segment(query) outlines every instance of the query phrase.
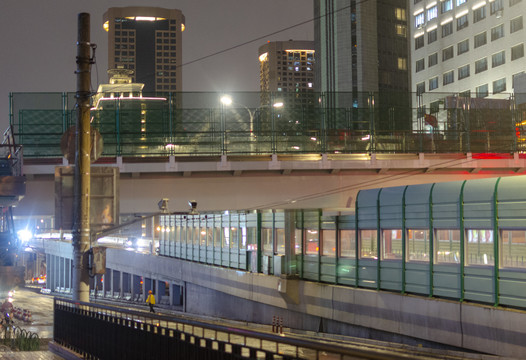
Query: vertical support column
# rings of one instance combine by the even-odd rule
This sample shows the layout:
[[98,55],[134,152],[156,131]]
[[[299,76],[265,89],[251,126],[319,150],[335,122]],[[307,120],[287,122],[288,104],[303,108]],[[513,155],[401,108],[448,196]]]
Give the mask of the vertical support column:
[[89,302],[89,293],[88,252],[90,245],[90,144],[91,137],[90,132],[90,98],[91,92],[90,75],[90,14],[81,12],[78,17],[77,66],[77,117],[76,126],[77,136],[75,156],[74,212],[73,251],[74,266],[73,279],[73,301]]

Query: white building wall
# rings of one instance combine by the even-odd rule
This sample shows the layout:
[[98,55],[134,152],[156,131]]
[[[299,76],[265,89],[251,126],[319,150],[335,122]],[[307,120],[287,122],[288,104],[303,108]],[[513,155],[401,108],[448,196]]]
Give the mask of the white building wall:
[[[526,69],[526,56],[511,61],[511,47],[524,43],[525,39],[524,26],[511,34],[511,20],[520,17],[526,18],[526,1],[520,0],[410,0],[411,68],[412,81],[411,88],[416,94],[418,83],[425,83],[426,98],[432,93],[457,93],[470,91],[472,97],[477,96],[477,87],[488,84],[488,97],[507,98],[513,90],[513,76],[522,72]],[[505,51],[505,63],[497,67],[492,67],[492,55],[501,51]],[[474,36],[486,31],[488,43],[475,49]],[[491,29],[501,24],[504,28],[504,37],[491,41]],[[497,95],[492,82],[502,78],[506,79],[506,89]],[[487,57],[487,70],[475,74],[475,62]],[[450,18],[453,23],[453,32],[449,35],[442,38],[442,27]],[[457,23],[459,16],[467,12],[468,25],[461,29],[457,29]],[[485,18],[475,23],[474,18],[474,9],[479,9],[485,7]],[[458,55],[458,43],[467,39],[469,43],[469,51]],[[465,65],[470,65],[470,72],[468,77],[459,80],[459,68]],[[452,70],[454,74],[454,82],[444,85],[443,75]],[[453,45],[453,57],[447,60],[443,60],[443,50]],[[428,34],[435,26],[437,30],[437,40],[431,43],[428,42]],[[430,54],[438,53],[438,63],[430,67],[428,62]],[[424,46],[415,49],[415,38],[424,34]],[[438,85],[436,89],[430,90],[429,80],[438,76]],[[437,17],[429,20],[428,11],[437,6]],[[425,68],[417,72],[416,62],[424,58]],[[425,20],[421,26],[417,26],[417,18],[423,11]],[[442,7],[447,3],[451,3],[452,9],[442,13]],[[501,4],[502,10],[492,14],[491,8]]]

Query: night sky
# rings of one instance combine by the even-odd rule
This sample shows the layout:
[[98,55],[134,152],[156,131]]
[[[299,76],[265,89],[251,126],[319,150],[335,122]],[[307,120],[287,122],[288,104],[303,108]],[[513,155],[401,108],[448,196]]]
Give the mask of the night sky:
[[[97,64],[92,67],[92,77],[93,89],[98,83],[107,81],[107,34],[102,28],[102,14],[110,7],[137,6],[150,6],[181,9],[186,19],[186,29],[183,35],[183,64],[190,63],[183,68],[183,91],[259,91],[259,69],[257,49],[267,41],[293,40],[313,40],[313,22],[268,37],[264,35],[313,19],[313,6],[311,0],[181,0],[177,1],[159,0],[140,1],[96,0],[0,0],[0,34],[2,47],[0,51],[0,130],[4,130],[8,126],[9,104],[9,92],[51,92],[76,91],[75,64],[78,14],[85,11],[91,15],[91,42],[97,45],[96,58]],[[261,37],[264,38],[219,55],[195,62],[195,60]]]

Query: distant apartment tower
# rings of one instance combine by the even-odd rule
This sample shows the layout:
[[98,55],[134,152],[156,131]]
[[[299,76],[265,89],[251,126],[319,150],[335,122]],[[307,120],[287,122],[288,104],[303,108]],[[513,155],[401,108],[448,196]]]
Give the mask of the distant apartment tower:
[[182,87],[182,73],[181,69],[182,55],[182,33],[185,28],[185,18],[181,11],[176,9],[167,9],[152,7],[115,7],[109,9],[103,16],[104,29],[108,32],[108,69],[126,69],[133,70],[132,82],[144,84],[144,92],[180,91]]
[[447,118],[438,111],[452,107],[451,95],[457,95],[463,98],[480,98],[469,103],[473,111],[473,105],[488,107],[503,103],[493,99],[507,99],[515,86],[515,80],[526,70],[526,60],[524,53],[525,32],[523,22],[526,15],[526,1],[518,0],[410,0],[411,28],[411,61],[412,91],[419,95],[423,112],[438,116],[438,129],[443,130],[457,129],[457,124],[451,124]]
[[[409,107],[410,103],[407,95],[410,89],[409,82],[407,11],[406,0],[391,0],[381,2],[377,0],[366,1],[356,0],[314,0],[314,24],[315,48],[317,56],[315,86],[317,91],[326,94],[324,100],[328,108],[350,108],[356,110],[370,107],[374,103],[377,108],[387,109],[389,116],[381,116],[385,122],[376,127],[402,129],[410,127],[410,121],[405,114],[399,114],[403,106]],[[352,121],[358,121],[354,115]]]
[[280,41],[270,42],[259,47],[260,75],[260,88],[263,103],[270,101],[270,93],[279,92],[284,94],[279,98],[283,101],[286,98],[288,102],[293,102],[295,106],[310,106],[313,104],[314,82],[314,74],[315,54],[313,41],[298,41],[291,40],[287,41]]

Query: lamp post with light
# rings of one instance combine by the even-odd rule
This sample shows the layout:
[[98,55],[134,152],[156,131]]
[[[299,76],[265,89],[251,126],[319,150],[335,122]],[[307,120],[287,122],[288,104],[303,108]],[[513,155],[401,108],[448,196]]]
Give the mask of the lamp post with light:
[[[249,115],[249,141],[252,147],[255,141],[254,130],[254,116],[256,110],[252,110],[246,106],[240,103],[234,101],[230,95],[223,95],[220,99],[222,106],[222,121],[223,131],[226,132],[226,127],[224,110],[224,106],[230,106],[235,103],[235,104],[240,106],[246,110]],[[250,148],[251,152],[254,149]]]

